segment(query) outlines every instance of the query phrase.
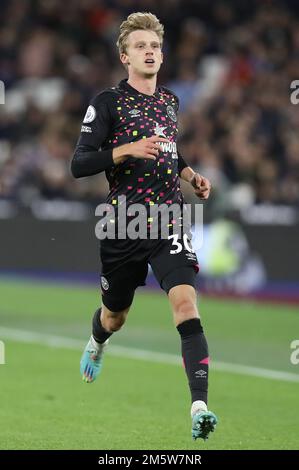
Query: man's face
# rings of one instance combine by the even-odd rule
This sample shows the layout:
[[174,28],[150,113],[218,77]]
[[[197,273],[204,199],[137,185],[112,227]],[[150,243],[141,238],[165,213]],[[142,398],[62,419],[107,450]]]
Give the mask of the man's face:
[[143,77],[150,77],[157,74],[163,60],[163,56],[158,35],[154,31],[141,30],[137,30],[130,33],[127,40],[127,48],[126,53],[121,54],[120,57],[122,64],[127,64],[129,73],[132,71]]

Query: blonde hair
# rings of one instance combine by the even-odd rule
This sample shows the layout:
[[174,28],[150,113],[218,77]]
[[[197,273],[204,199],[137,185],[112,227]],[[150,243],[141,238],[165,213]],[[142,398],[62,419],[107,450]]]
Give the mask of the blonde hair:
[[147,30],[155,32],[158,35],[161,46],[162,45],[164,33],[164,27],[159,20],[154,14],[146,12],[137,12],[129,15],[126,20],[121,23],[120,28],[120,34],[116,44],[119,50],[119,53],[126,53],[127,45],[127,40],[130,33],[137,30]]

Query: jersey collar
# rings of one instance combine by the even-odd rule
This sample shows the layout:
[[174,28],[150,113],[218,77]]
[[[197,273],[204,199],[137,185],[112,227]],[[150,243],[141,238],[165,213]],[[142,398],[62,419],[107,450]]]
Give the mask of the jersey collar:
[[153,95],[148,95],[141,92],[140,92],[131,86],[127,81],[128,80],[127,78],[122,80],[121,80],[119,84],[119,87],[128,91],[132,94],[146,96],[144,97],[150,98],[154,97],[154,98],[158,97],[158,95],[159,91],[157,87]]

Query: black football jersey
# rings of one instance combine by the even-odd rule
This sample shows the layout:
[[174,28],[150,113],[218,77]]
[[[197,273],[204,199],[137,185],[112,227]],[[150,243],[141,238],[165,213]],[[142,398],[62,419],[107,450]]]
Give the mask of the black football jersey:
[[155,204],[163,204],[183,203],[179,180],[179,174],[187,165],[177,150],[176,142],[178,130],[177,116],[179,104],[178,98],[171,91],[164,87],[158,87],[153,95],[147,95],[140,92],[129,85],[126,79],[121,81],[117,87],[112,87],[104,90],[91,100],[82,124],[81,133],[75,152],[86,152],[99,151],[98,158],[101,158],[101,152],[111,151],[115,147],[155,135],[166,138],[171,142],[160,142],[162,149],[155,161],[131,157],[119,165],[113,165],[105,170],[110,189],[106,202],[114,206],[118,205],[118,196],[126,196],[127,205],[135,203],[140,203],[148,207]]

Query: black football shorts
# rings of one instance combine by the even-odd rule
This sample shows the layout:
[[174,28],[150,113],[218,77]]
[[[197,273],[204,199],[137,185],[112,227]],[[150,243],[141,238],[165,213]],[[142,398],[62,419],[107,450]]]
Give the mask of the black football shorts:
[[139,286],[145,286],[149,263],[154,274],[162,289],[167,293],[173,287],[183,284],[191,285],[195,287],[196,275],[198,271],[198,261],[189,239],[186,235],[182,238],[177,235],[172,235],[167,239],[160,239],[156,240],[146,239],[142,240],[120,239],[113,240],[109,239],[102,240],[100,249],[102,269],[101,280],[102,300],[104,305],[110,310],[116,312],[123,310],[131,305],[134,297],[135,289]]

